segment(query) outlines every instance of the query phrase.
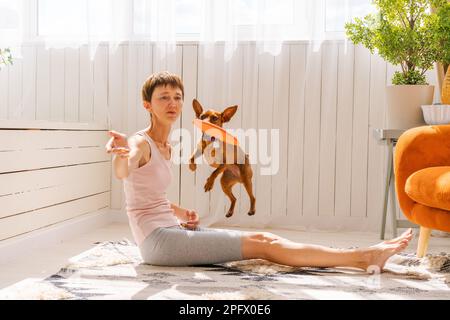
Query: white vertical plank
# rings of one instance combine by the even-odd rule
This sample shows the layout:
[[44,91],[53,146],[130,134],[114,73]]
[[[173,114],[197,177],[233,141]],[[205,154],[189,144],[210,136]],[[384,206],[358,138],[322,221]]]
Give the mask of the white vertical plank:
[[319,201],[319,216],[334,216],[335,188],[336,143],[337,96],[338,78],[337,80],[338,67],[338,43],[329,43],[322,46],[323,54],[322,79],[322,83],[321,122],[320,147]]
[[170,44],[166,45],[161,43],[157,43],[153,45],[153,72],[157,72],[166,71],[167,69],[167,60],[166,55],[171,53],[172,48]]
[[22,95],[23,97],[23,113],[21,119],[35,120],[36,116],[36,51],[36,47],[33,45],[27,45],[22,47],[23,59],[22,85],[23,89]]
[[121,72],[121,84],[122,90],[121,105],[120,109],[121,113],[121,132],[128,134],[129,112],[129,107],[128,103],[130,98],[128,97],[134,94],[134,90],[128,85],[133,82],[133,72],[130,73],[128,61],[134,57],[134,44],[130,43],[121,45],[122,53],[121,61],[122,65]]
[[47,50],[44,45],[37,45],[37,60],[36,71],[37,73],[36,77],[37,81],[36,86],[36,120],[47,120],[51,119],[50,114],[50,50]]
[[288,164],[287,193],[287,212],[288,216],[291,221],[298,221],[302,214],[303,192],[303,160],[304,148],[305,108],[306,64],[306,45],[297,45],[291,45],[290,74],[290,81],[289,122]]
[[[203,107],[204,111],[211,109],[218,111],[223,111],[223,75],[224,71],[223,58],[224,45],[215,45],[213,49],[215,54],[210,54],[209,47],[206,45],[199,48],[198,57],[198,80],[197,99]],[[223,216],[224,207],[217,200],[210,206],[210,196],[213,191],[205,192],[204,187],[208,178],[215,169],[209,166],[203,157],[199,158],[197,168],[195,174],[195,201],[196,209],[216,221]],[[213,190],[220,190],[220,176],[214,182]],[[194,137],[194,148],[196,148],[200,138],[199,134]],[[191,118],[187,125],[192,127],[192,120],[195,118]],[[214,88],[221,87],[220,91],[215,92]]]
[[79,103],[80,93],[79,89],[80,85],[80,70],[79,49],[67,48],[65,50],[65,76],[64,85],[65,92],[64,115],[64,120],[67,122],[75,122],[79,121]]
[[[124,82],[125,75],[124,64],[124,49],[122,45],[119,45],[115,50],[111,49],[108,53],[108,109],[108,113],[110,116],[111,129],[120,132],[122,132],[124,128],[124,115],[126,106],[125,102],[126,100]],[[122,182],[117,179],[112,179],[111,194],[111,208],[118,209],[124,208],[123,197]]]
[[[225,103],[224,108],[234,105],[239,106],[235,114],[226,127],[234,129],[242,129],[243,99],[243,46],[239,44],[230,60],[225,62],[226,78],[226,84],[227,92],[225,98]],[[235,207],[235,216],[240,219],[249,220],[253,220],[256,219],[247,215],[250,208],[250,201],[245,189],[241,183],[237,183],[232,189],[233,193],[237,199]],[[230,203],[228,199],[224,194],[220,188],[221,196],[224,200],[224,214],[228,212]],[[249,150],[243,145],[245,153]],[[243,143],[242,138],[239,138],[240,143]]]
[[352,171],[351,214],[352,217],[365,217],[367,206],[367,171],[368,137],[369,105],[370,75],[370,65],[371,57],[369,51],[359,45],[355,49],[354,88],[353,138],[352,153]]
[[[272,127],[272,123],[274,96],[274,68],[275,62],[273,56],[267,53],[263,53],[257,57],[259,65],[258,88],[258,111],[257,116],[258,130],[264,130],[267,134]],[[258,219],[262,218],[264,221],[269,221],[271,212],[271,190],[272,176],[264,173],[263,170],[270,171],[270,163],[264,163],[271,154],[270,135],[265,135],[260,135],[258,140],[258,165],[255,166],[256,170],[255,175],[259,177],[256,180],[256,197],[258,200],[256,203],[256,210],[258,213]]]
[[8,117],[8,102],[9,80],[9,72],[8,67],[3,66],[1,70],[0,71],[0,119],[7,119]]
[[[185,96],[181,122],[181,127],[190,134],[184,138],[192,141],[188,141],[182,140],[184,146],[184,142],[190,150],[181,149],[181,153],[188,155],[185,160],[189,161],[189,156],[194,150],[195,145],[194,136],[194,129],[192,125],[192,121],[195,117],[195,114],[192,108],[192,101],[197,95],[197,60],[198,48],[194,45],[185,45],[183,48],[183,68],[182,72],[185,91]],[[195,196],[195,173],[189,170],[187,162],[186,163],[182,162],[181,167],[180,203],[182,207],[190,209],[196,209]],[[198,211],[198,214],[202,217],[207,213]]]
[[[272,163],[274,170],[278,165],[278,172],[272,176],[271,199],[271,221],[276,222],[281,217],[285,218],[287,214],[287,178],[288,144],[289,104],[290,84],[289,86],[290,74],[289,68],[290,66],[290,53],[288,45],[283,45],[281,53],[275,57],[274,84],[274,102],[272,114],[272,129],[279,131],[279,140],[271,144],[271,153]],[[274,147],[278,144],[278,148]]]
[[94,113],[93,118],[94,122],[99,123],[106,124],[110,125],[108,109],[108,81],[109,83],[108,74],[108,62],[109,58],[108,51],[108,47],[100,44],[97,49],[94,59]]
[[[209,90],[209,94],[213,96],[208,100],[212,102],[211,107],[216,110],[222,112],[228,107],[239,103],[231,101],[229,84],[230,70],[229,60],[226,62],[225,53],[225,45],[219,45],[211,62],[214,66],[214,88],[218,87],[222,88],[221,93],[213,92],[217,90]],[[225,216],[231,206],[231,202],[222,189],[220,181],[222,175],[217,177],[214,188],[210,193],[210,212],[215,215],[217,221],[227,219],[226,223],[236,223],[236,219],[242,218],[236,201],[233,217],[227,218]],[[230,122],[223,124],[224,128],[233,128],[233,117]],[[236,184],[233,188],[233,195],[238,199],[236,192]]]
[[351,44],[339,44],[338,86],[337,109],[336,146],[336,160],[335,169],[336,173],[335,188],[335,216],[340,217],[349,217],[351,208],[351,178],[352,162],[353,104],[353,97],[354,53],[355,47]]
[[379,55],[373,55],[371,59],[370,98],[370,113],[368,133],[369,138],[368,161],[367,201],[367,217],[376,224],[380,222],[383,206],[385,176],[383,170],[386,161],[385,154],[386,146],[375,139],[372,131],[377,128],[383,128],[384,124],[384,119],[386,99],[386,63]]
[[133,43],[128,43],[128,52],[127,57],[125,63],[127,64],[128,76],[128,80],[126,84],[128,93],[127,96],[126,108],[128,111],[128,121],[125,128],[124,127],[124,132],[129,136],[137,131],[137,119],[136,115],[137,107],[138,102],[140,102],[139,95],[140,92],[138,82],[137,71],[140,67],[138,64],[138,52],[142,45],[138,45]]
[[23,85],[22,80],[23,58],[18,58],[14,60],[14,64],[8,67],[9,77],[9,82],[8,105],[8,119],[21,119],[23,112],[23,91],[22,87]]
[[[225,108],[229,106],[229,100],[228,96],[229,90],[227,79],[229,75],[229,70],[225,61],[225,46],[221,44],[214,46],[214,55],[207,56],[205,49],[208,50],[208,46],[204,46],[199,57],[199,82],[198,97],[203,103],[204,110],[212,109],[222,113]],[[225,215],[229,208],[231,203],[227,196],[223,193],[220,182],[222,175],[216,178],[213,189],[209,193],[209,211],[216,221],[225,221]],[[207,165],[206,161],[203,161],[203,170],[198,172],[196,176],[197,180],[197,192],[204,186],[206,180],[215,169]],[[228,223],[239,217],[238,213],[226,221]],[[230,123],[223,123],[224,128],[230,128]],[[208,60],[201,69],[203,59]],[[220,93],[214,88],[221,88]]]
[[64,121],[65,95],[65,53],[64,49],[50,49],[50,119],[54,121]]
[[304,147],[304,164],[303,171],[304,175],[303,184],[303,216],[318,216],[319,184],[319,154],[320,132],[321,84],[321,61],[322,51],[313,51],[313,45],[309,45],[307,51],[307,57],[308,61],[306,69],[305,109],[305,124]]
[[80,49],[80,59],[79,70],[80,74],[79,85],[79,122],[93,122],[94,106],[94,81],[93,62],[90,58],[88,46],[81,46]]
[[141,91],[143,85],[145,81],[153,72],[153,45],[150,43],[145,43],[138,48],[137,57],[137,65],[139,66],[137,72],[137,77],[138,94],[135,113],[136,119],[136,126],[137,126],[133,132],[148,127],[150,123],[150,116],[146,109],[143,106]]
[[[178,205],[179,203],[180,174],[181,165],[176,164],[172,161],[171,167],[172,173],[172,182],[169,187],[167,191],[167,195],[169,200],[173,203]],[[172,73],[180,76],[181,78],[182,72],[182,47],[177,45],[175,53],[170,56],[167,64],[167,70]],[[175,130],[179,130],[181,126],[181,115],[172,127],[172,131]],[[170,142],[172,146],[180,140],[180,135],[176,141],[171,140]],[[173,149],[172,147],[172,152],[176,152]],[[168,138],[171,139],[171,137]]]
[[176,74],[181,76],[182,56],[182,47],[178,45],[173,49],[176,51],[170,51],[170,54],[167,55],[166,60],[166,70],[171,73]]
[[[257,57],[257,50],[255,44],[245,44],[243,47],[243,66],[242,103],[242,129],[247,132],[248,131],[256,133],[258,128],[258,90],[259,82],[258,84],[259,65]],[[253,142],[250,138],[245,137],[242,141],[245,151],[249,154],[251,167],[253,172],[253,193],[256,199],[257,206],[260,200],[257,194],[257,182],[259,178],[259,170],[257,165],[258,157],[258,141],[256,138]],[[257,208],[253,219],[246,219],[247,223],[241,225],[243,225],[255,227],[264,225],[264,220],[261,215],[262,211]],[[245,208],[249,208],[248,198],[243,196],[246,192],[242,189],[241,194],[241,211],[246,212]]]

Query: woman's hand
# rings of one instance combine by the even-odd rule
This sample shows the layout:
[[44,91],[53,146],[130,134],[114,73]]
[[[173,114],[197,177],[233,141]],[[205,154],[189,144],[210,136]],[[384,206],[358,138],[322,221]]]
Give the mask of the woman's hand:
[[194,210],[186,210],[186,223],[182,223],[181,225],[186,228],[189,229],[193,230],[197,228],[199,224],[199,217],[196,211]]
[[128,158],[129,156],[130,148],[129,148],[127,139],[126,135],[115,131],[110,130],[108,133],[111,137],[105,146],[107,153],[112,153],[120,157],[121,158]]

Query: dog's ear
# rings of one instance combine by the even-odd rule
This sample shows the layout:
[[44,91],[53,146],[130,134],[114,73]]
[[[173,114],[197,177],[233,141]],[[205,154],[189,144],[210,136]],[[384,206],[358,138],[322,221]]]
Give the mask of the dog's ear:
[[203,108],[197,99],[194,99],[193,102],[193,108],[196,115],[196,119],[197,117],[198,119],[203,112]]
[[230,121],[231,118],[233,117],[237,110],[238,106],[237,105],[226,108],[221,114],[222,118],[222,122],[224,123]]

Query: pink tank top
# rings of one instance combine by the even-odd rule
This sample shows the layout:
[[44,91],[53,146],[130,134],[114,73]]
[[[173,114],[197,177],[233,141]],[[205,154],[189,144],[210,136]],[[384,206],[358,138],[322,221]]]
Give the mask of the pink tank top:
[[154,142],[147,134],[145,130],[135,133],[144,137],[149,144],[151,151],[150,161],[143,166],[132,170],[124,181],[124,188],[126,200],[126,209],[132,234],[138,246],[140,245],[153,230],[159,227],[169,227],[179,225],[179,221],[174,214],[174,210],[170,208],[170,203],[167,197],[166,191],[172,180],[171,161],[164,158]]

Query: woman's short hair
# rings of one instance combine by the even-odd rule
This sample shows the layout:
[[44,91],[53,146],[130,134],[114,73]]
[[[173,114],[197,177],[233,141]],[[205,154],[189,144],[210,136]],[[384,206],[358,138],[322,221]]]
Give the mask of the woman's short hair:
[[175,88],[179,88],[182,92],[182,96],[184,100],[184,87],[181,79],[178,75],[169,73],[167,70],[162,72],[157,72],[151,75],[144,83],[142,89],[142,97],[143,101],[151,102],[152,95],[156,87],[169,85]]

